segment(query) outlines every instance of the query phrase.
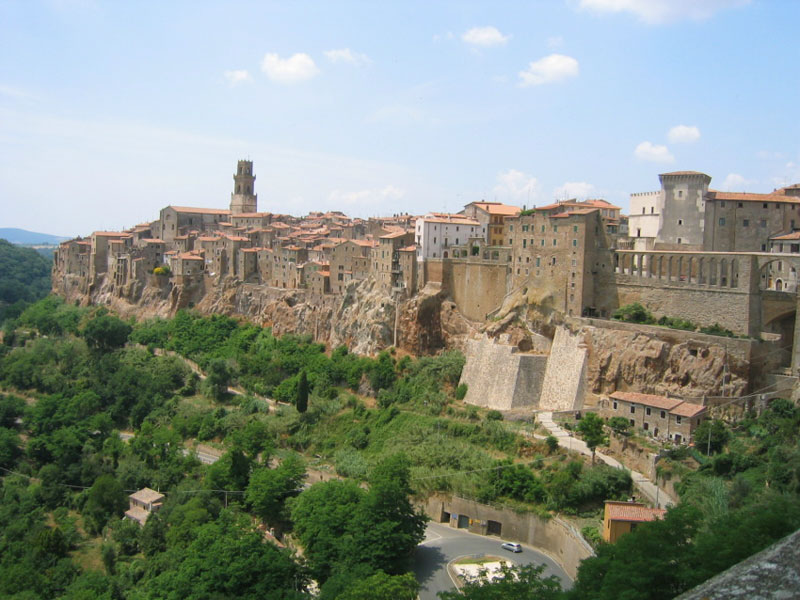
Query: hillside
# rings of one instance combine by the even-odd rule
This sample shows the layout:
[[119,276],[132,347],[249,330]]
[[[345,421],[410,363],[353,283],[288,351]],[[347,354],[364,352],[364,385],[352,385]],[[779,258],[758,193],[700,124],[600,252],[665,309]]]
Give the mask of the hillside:
[[30,303],[42,298],[49,293],[51,286],[51,280],[50,276],[52,261],[45,258],[34,249],[20,247],[0,238],[0,323],[8,316],[16,316]]
[[33,232],[27,230],[16,228],[0,228],[0,238],[7,240],[14,244],[57,244],[70,238],[67,237],[57,236],[45,233]]

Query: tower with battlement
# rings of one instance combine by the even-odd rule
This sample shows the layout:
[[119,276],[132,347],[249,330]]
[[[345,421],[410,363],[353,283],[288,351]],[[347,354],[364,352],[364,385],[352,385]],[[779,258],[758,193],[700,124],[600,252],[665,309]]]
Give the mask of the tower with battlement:
[[238,160],[237,169],[234,175],[234,189],[231,195],[230,210],[232,215],[257,212],[257,196],[254,191],[254,186],[255,176],[253,173],[253,165],[252,161],[246,160]]

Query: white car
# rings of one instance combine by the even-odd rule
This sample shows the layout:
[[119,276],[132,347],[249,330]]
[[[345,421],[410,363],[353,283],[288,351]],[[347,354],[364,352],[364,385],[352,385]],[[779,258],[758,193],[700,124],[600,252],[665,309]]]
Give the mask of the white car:
[[522,552],[522,550],[520,543],[505,542],[500,546],[505,550],[512,552],[517,553]]

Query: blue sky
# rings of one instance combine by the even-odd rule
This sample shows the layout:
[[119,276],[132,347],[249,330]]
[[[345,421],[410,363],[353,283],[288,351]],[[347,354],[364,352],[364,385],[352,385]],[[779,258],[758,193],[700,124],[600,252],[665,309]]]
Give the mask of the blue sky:
[[470,201],[486,199],[531,206],[566,197],[601,197],[627,208],[629,193],[657,189],[659,172],[688,169],[708,172],[716,189],[764,191],[800,181],[800,44],[796,35],[800,3],[789,0],[546,0],[527,2],[104,2],[88,0],[0,1],[0,224],[62,235],[86,234],[97,229],[117,229],[155,218],[165,204],[227,207],[237,158],[254,160],[260,210],[297,214],[333,208],[364,217],[404,212],[457,211]]

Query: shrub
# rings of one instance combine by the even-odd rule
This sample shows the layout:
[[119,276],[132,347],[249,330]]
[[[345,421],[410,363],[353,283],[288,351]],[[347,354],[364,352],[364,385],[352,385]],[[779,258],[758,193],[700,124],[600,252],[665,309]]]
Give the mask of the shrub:
[[652,314],[643,306],[640,303],[636,302],[631,304],[625,305],[615,310],[611,317],[614,319],[632,323],[649,324],[655,324],[655,320]]
[[549,435],[544,439],[548,449],[548,453],[551,454],[557,450],[559,446],[558,439],[552,435]]
[[167,265],[164,265],[154,268],[153,273],[154,275],[165,276],[170,276],[171,274],[171,270],[169,266]]
[[712,335],[727,337],[736,337],[736,335],[730,330],[723,327],[717,323],[714,323],[713,325],[706,327],[701,327],[700,332],[705,334]]
[[468,390],[468,387],[466,383],[463,383],[458,385],[455,391],[454,395],[457,400],[463,400]]
[[630,428],[630,422],[626,418],[618,416],[614,416],[608,420],[607,424],[616,434],[621,435],[627,435]]
[[489,410],[486,416],[486,419],[492,421],[501,421],[503,420],[503,416],[501,412],[497,410]]

